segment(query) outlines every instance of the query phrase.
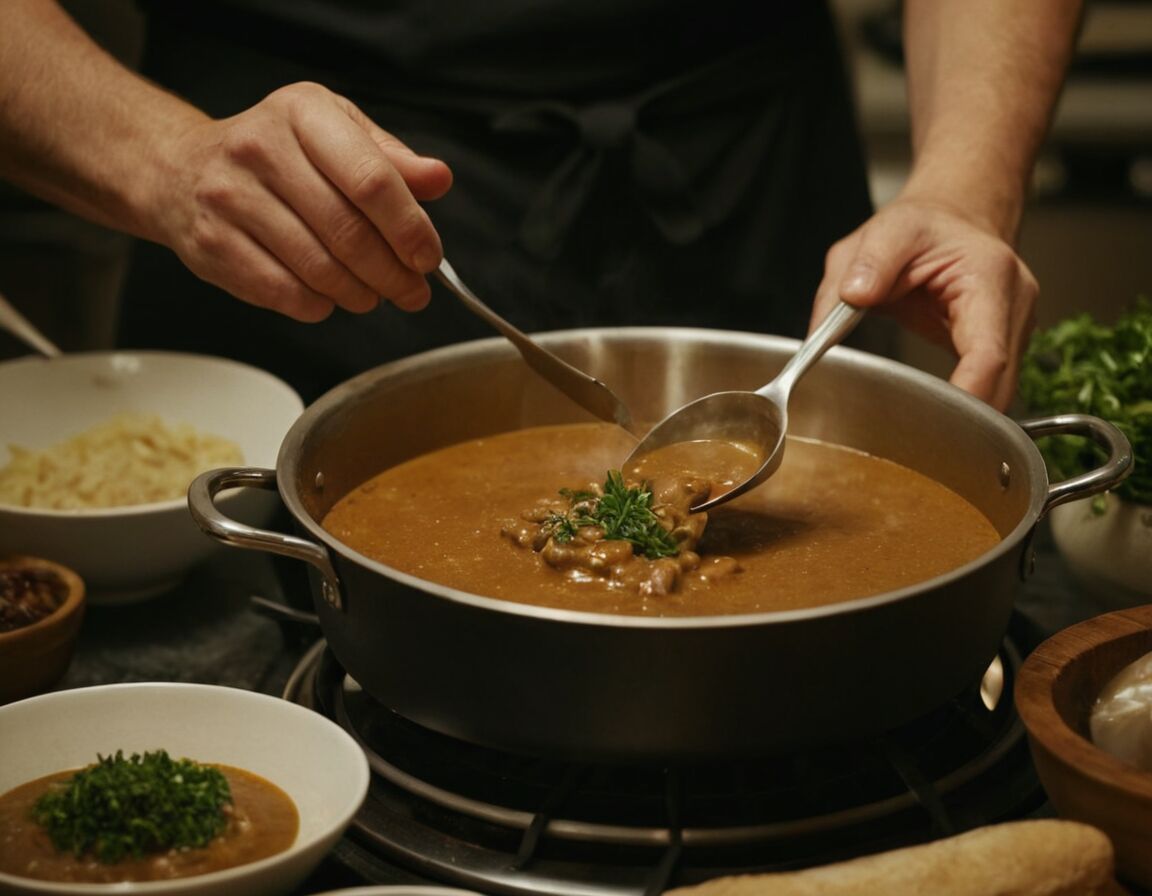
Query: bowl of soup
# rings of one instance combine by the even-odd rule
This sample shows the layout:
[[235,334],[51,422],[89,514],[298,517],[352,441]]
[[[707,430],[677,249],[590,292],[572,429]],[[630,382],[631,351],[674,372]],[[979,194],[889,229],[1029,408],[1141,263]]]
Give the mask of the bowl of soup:
[[[0,708],[0,831],[0,892],[22,894],[229,894],[288,893],[314,869],[345,829],[366,795],[369,778],[368,764],[359,745],[335,723],[310,710],[270,696],[233,688],[200,684],[143,682],[64,690],[22,700]],[[171,839],[124,841],[124,830],[155,829],[167,834],[176,818],[185,827],[207,811],[207,835],[191,844]],[[180,790],[162,790],[165,780],[182,776]],[[115,796],[121,797],[116,812],[108,808]],[[205,807],[206,792],[215,800]]]
[[[577,408],[533,373],[504,340],[481,340],[429,352],[367,372],[334,389],[307,409],[285,439],[275,469],[236,468],[203,475],[192,486],[189,506],[204,529],[227,543],[298,557],[312,572],[317,611],[330,648],[365,691],[403,716],[445,734],[524,753],[621,760],[756,755],[879,733],[935,708],[979,680],[1003,639],[1019,578],[1028,574],[1029,534],[1049,505],[1121,478],[1130,461],[1123,435],[1105,422],[1083,417],[1018,424],[945,382],[891,361],[840,347],[824,356],[793,394],[784,465],[766,485],[700,517],[674,484],[614,479],[635,438]],[[727,389],[753,389],[772,379],[798,347],[794,340],[746,333],[662,328],[571,331],[541,335],[550,348],[607,383],[631,405],[633,419],[652,422],[694,397]],[[1051,484],[1027,427],[1074,429],[1110,444],[1110,459],[1087,480]],[[214,494],[239,483],[277,490],[298,527],[290,534],[236,527],[214,504]],[[634,542],[597,536],[610,530],[631,533],[651,515],[673,541],[636,562]]]

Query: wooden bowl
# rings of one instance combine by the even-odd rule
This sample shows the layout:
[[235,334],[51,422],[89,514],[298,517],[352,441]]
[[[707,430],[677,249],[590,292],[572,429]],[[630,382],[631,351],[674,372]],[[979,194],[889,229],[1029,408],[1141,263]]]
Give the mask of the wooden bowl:
[[65,590],[64,600],[53,612],[33,623],[0,634],[0,705],[47,691],[62,677],[71,661],[86,602],[85,582],[72,570],[60,564],[40,558],[20,555],[0,556],[0,570],[15,569],[36,569],[46,571],[63,583]]
[[1101,750],[1090,741],[1089,720],[1093,704],[1108,682],[1125,667],[1152,650],[1152,604],[1100,615],[1061,631],[1040,645],[1023,663],[1015,688],[1016,705],[1027,731],[1033,759],[1042,783],[1056,811],[1063,817],[1088,823],[1106,832],[1115,847],[1119,875],[1132,884],[1152,889],[1152,774]]

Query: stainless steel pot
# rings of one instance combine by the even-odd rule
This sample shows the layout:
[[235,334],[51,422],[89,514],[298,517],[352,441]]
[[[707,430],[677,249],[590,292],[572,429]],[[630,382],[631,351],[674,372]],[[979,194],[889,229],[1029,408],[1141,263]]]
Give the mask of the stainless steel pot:
[[[761,754],[860,737],[891,728],[935,708],[978,680],[1002,643],[1018,582],[1031,571],[1030,535],[1043,513],[1056,504],[1102,491],[1121,481],[1131,464],[1131,450],[1120,431],[1095,417],[1071,416],[1016,423],[947,383],[903,365],[845,348],[834,349],[797,388],[790,406],[792,433],[849,445],[917,469],[951,487],[983,511],[1004,536],[1000,544],[971,564],[911,588],[809,610],[734,616],[665,619],[613,616],[534,607],[473,595],[424,581],[358,555],[323,530],[319,522],[336,500],[366,479],[401,460],[461,440],[531,425],[586,420],[587,416],[529,371],[509,343],[490,338],[436,350],[371,370],[333,389],[304,412],[282,443],[276,469],[226,469],[203,474],[190,489],[190,510],[205,531],[225,543],[296,557],[308,562],[321,629],[340,664],[375,699],[422,726],[472,742],[524,753],[620,761],[669,760]],[[772,378],[798,343],[783,338],[709,330],[657,328],[565,331],[539,337],[554,351],[606,382],[627,400],[637,420],[654,420],[684,401],[716,390],[755,388]],[[1103,467],[1072,480],[1050,485],[1032,435],[1079,432],[1104,444],[1110,457]],[[295,535],[251,528],[221,515],[213,500],[218,491],[237,486],[277,489],[299,529]]]

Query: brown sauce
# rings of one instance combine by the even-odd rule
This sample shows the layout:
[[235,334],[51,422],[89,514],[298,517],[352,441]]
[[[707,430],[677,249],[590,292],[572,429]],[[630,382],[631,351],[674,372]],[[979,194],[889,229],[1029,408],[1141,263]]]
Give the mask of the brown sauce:
[[748,613],[814,607],[877,594],[925,581],[974,560],[998,543],[1001,536],[978,509],[940,483],[900,465],[837,445],[790,438],[780,470],[763,486],[710,512],[698,549],[703,557],[733,557],[740,571],[726,576],[684,574],[676,590],[664,595],[607,586],[604,582],[562,575],[540,556],[501,534],[501,528],[562,488],[584,488],[618,467],[631,446],[626,436],[608,424],[578,424],[533,428],[465,442],[417,457],[377,475],[339,500],[322,521],[327,531],[361,554],[418,577],[467,592],[524,603],[613,614],[684,616]]
[[757,448],[743,443],[710,439],[671,443],[637,459],[625,473],[631,477],[650,480],[660,480],[672,477],[695,478],[699,475],[697,471],[706,470],[711,483],[710,497],[716,497],[728,492],[752,476],[759,468],[765,459]]
[[104,864],[91,857],[80,857],[56,849],[44,828],[30,818],[31,807],[53,782],[68,780],[76,771],[64,771],[33,780],[0,796],[0,872],[47,881],[95,883],[135,882],[190,877],[245,864],[285,851],[295,842],[300,820],[292,799],[273,783],[245,770],[219,765],[229,783],[233,801],[228,825],[225,832],[204,848],[171,850],[162,854]]

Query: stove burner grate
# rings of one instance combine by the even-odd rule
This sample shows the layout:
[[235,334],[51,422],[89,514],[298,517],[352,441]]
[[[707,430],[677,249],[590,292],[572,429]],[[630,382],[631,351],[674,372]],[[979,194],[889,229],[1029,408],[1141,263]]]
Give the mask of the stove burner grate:
[[984,682],[909,725],[871,740],[765,759],[654,767],[594,765],[515,755],[460,741],[417,726],[377,703],[350,680],[321,642],[301,665],[286,695],[337,720],[363,744],[374,772],[373,786],[343,851],[371,880],[393,880],[380,866],[391,860],[434,880],[492,893],[543,896],[661,893],[664,889],[727,874],[804,867],[931,839],[1036,811],[1044,799],[1028,758],[1022,727],[1008,696],[1021,657],[1009,638]]

